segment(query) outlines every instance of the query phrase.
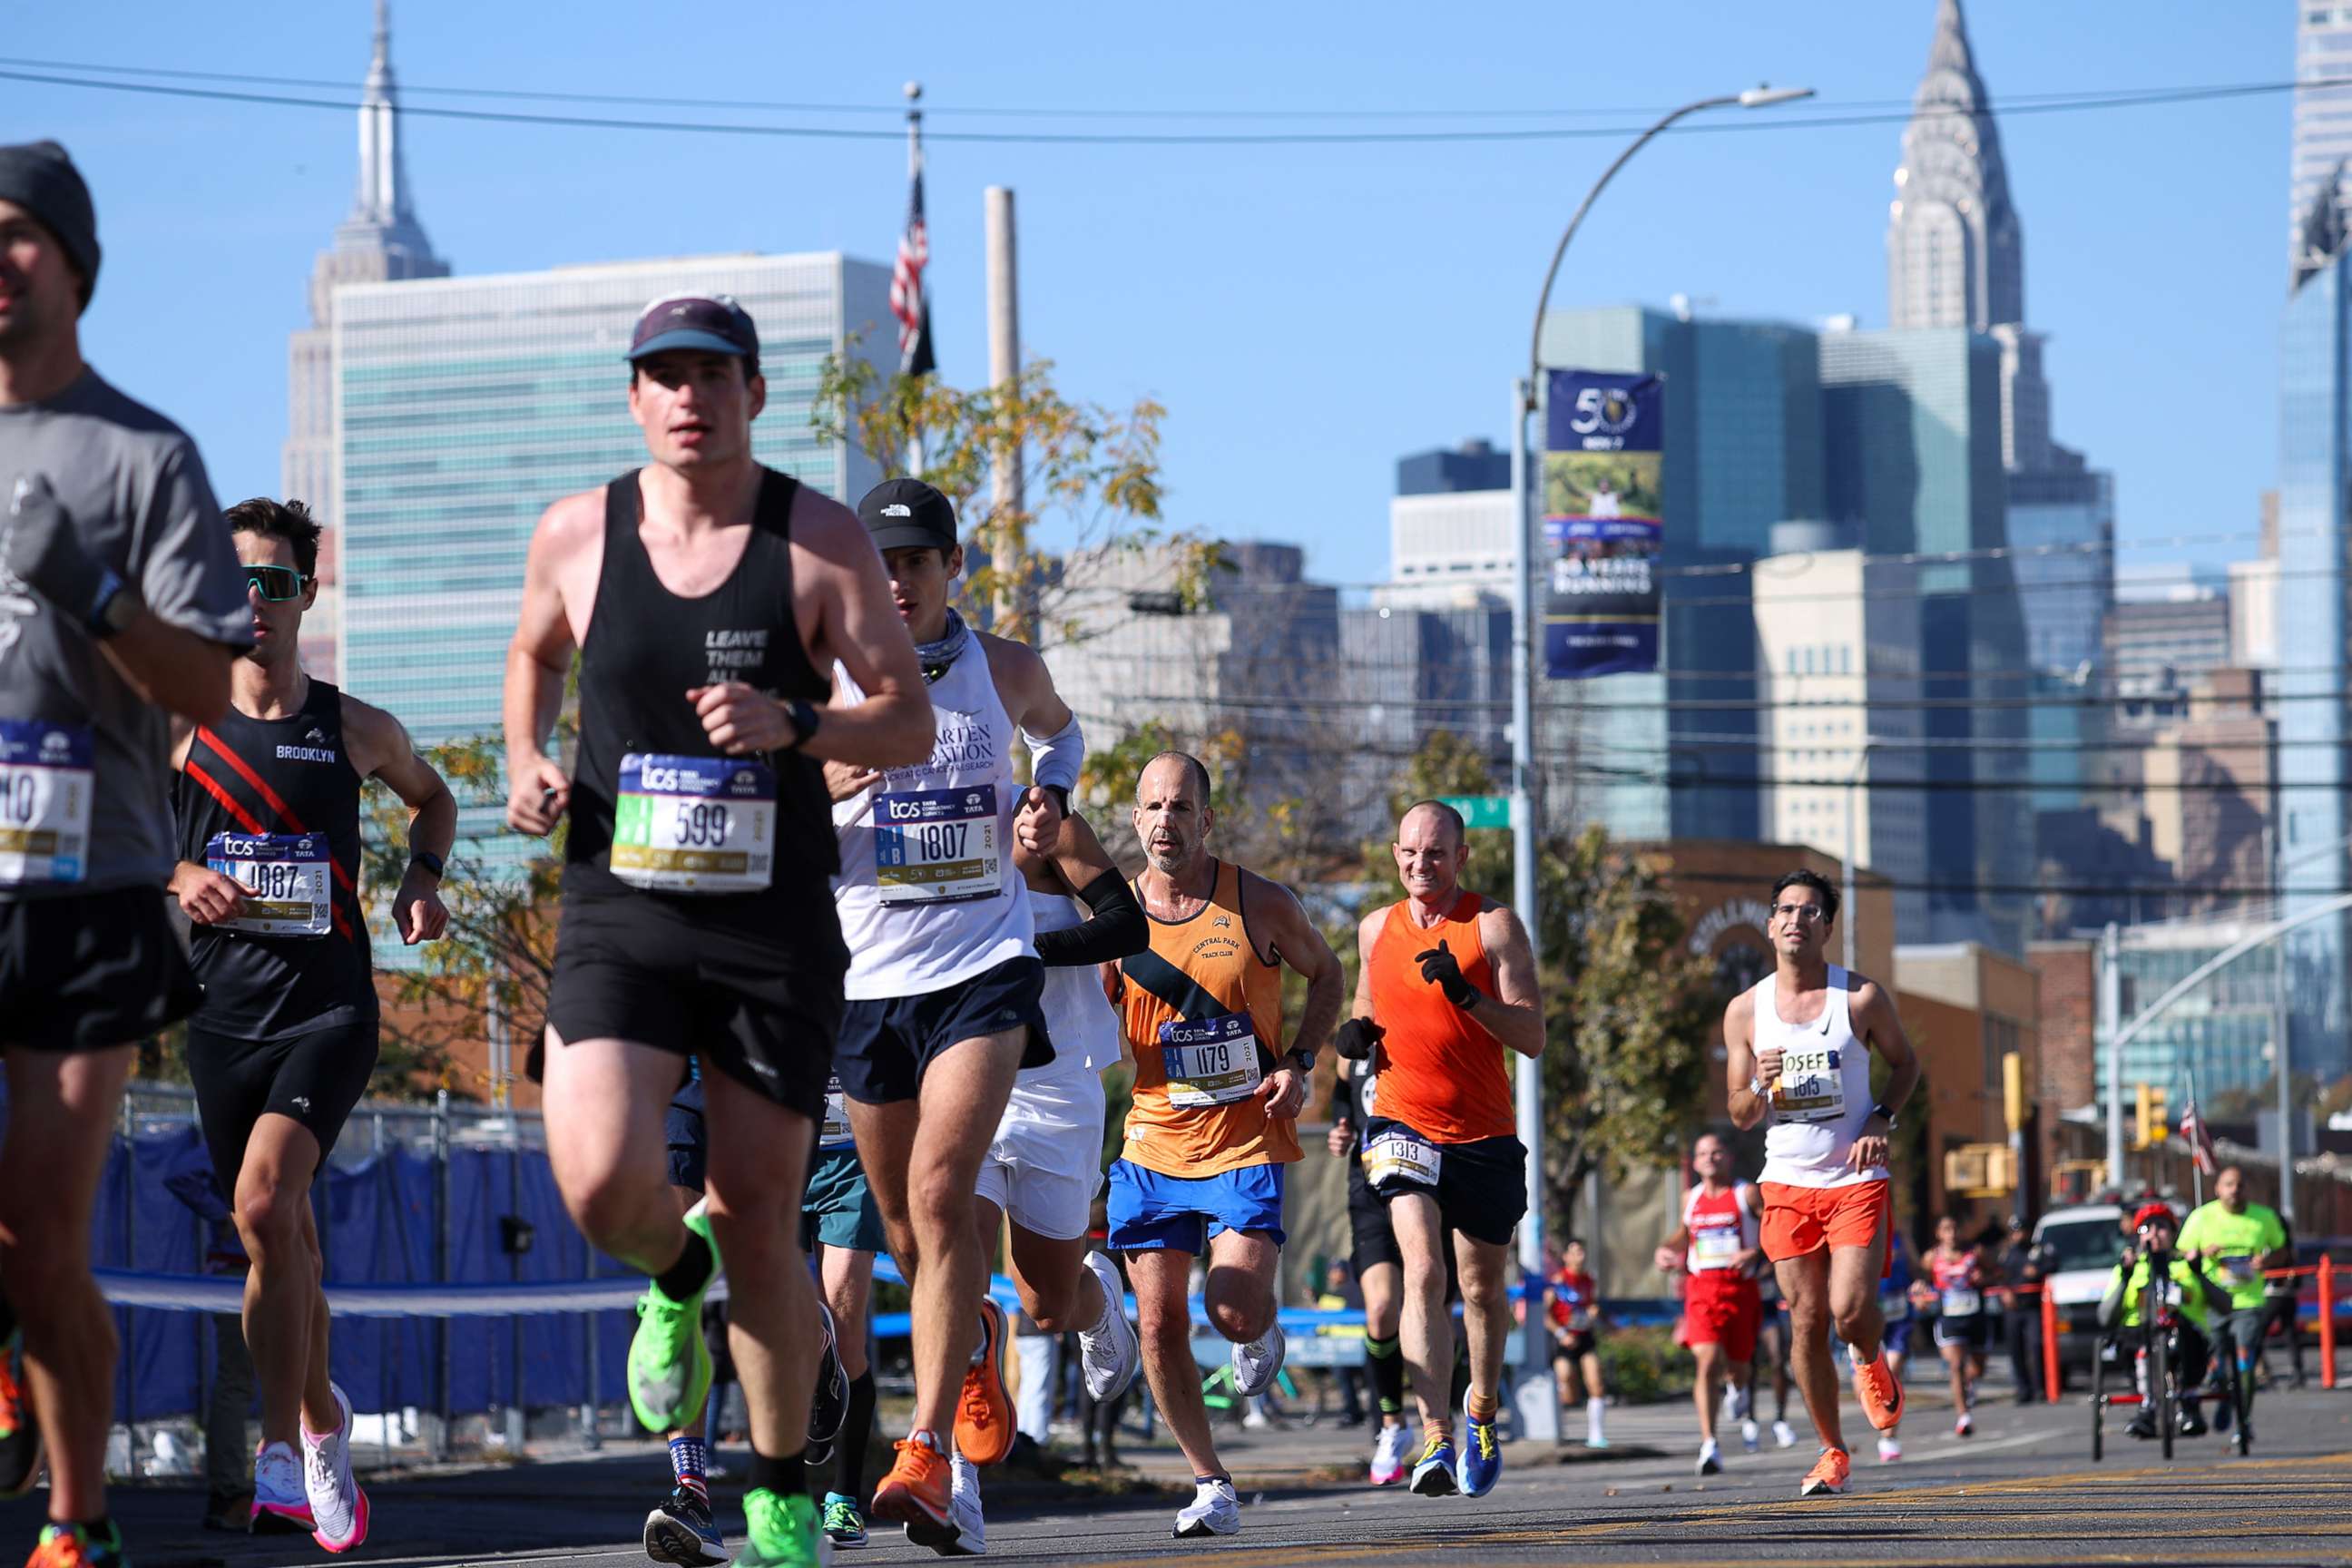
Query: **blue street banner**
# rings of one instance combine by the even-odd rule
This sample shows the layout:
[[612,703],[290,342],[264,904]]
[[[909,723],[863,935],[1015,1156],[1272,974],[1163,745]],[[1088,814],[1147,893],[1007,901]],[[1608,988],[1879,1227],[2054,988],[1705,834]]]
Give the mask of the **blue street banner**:
[[1657,668],[1661,605],[1657,567],[1663,531],[1663,377],[1557,369],[1549,373],[1543,503],[1549,583],[1545,600],[1544,659],[1550,679],[1570,679],[1653,671]]

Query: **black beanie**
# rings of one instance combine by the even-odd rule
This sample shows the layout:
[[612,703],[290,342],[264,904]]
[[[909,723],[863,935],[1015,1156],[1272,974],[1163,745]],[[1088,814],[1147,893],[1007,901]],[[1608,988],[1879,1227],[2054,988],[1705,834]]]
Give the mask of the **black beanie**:
[[28,143],[0,146],[0,198],[23,207],[55,236],[81,275],[81,304],[87,309],[101,261],[93,205],[88,187],[64,148],[51,140]]

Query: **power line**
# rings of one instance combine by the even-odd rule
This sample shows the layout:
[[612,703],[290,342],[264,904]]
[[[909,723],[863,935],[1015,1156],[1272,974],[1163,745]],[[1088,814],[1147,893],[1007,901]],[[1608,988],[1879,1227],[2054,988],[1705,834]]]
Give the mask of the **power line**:
[[[1585,118],[1611,115],[1647,118],[1667,113],[1670,105],[1441,108],[1274,108],[1101,106],[1097,107],[943,104],[926,101],[922,111],[929,116],[1128,120],[1280,121],[1353,120],[1391,121]],[[903,104],[730,99],[507,88],[460,87],[402,82],[401,93],[499,100],[872,115],[898,120],[906,112]],[[112,75],[348,90],[350,80],[0,57],[0,65]],[[2126,106],[2156,95],[2213,90],[2216,84],[2178,84],[2166,87],[2008,94],[2002,99],[2003,107],[2112,100]],[[1913,110],[1916,99],[1847,100],[1829,106],[1843,111]],[[2330,79],[2303,85],[2323,87],[2336,84]]]
[[[1086,146],[1198,146],[1347,145],[1536,142],[1593,139],[1622,140],[1643,132],[1644,126],[1617,125],[1528,127],[1439,131],[1177,132],[992,131],[938,131],[928,133],[932,142]],[[898,142],[904,135],[898,129],[616,118],[408,104],[402,114],[457,121],[585,129],[833,140]],[[2000,117],[2116,110],[2273,95],[2286,91],[2352,85],[2352,78],[2330,78],[2300,83],[2291,80],[2150,90],[2133,94],[2087,94],[2010,105]],[[357,98],[324,100],[286,94],[60,75],[50,69],[0,68],[0,79],[85,89],[349,112],[362,107]],[[1712,135],[1885,125],[1938,118],[1993,118],[1995,113],[1929,107],[1902,110],[1692,121],[1668,129],[1666,134]],[[80,70],[121,68],[81,66]]]

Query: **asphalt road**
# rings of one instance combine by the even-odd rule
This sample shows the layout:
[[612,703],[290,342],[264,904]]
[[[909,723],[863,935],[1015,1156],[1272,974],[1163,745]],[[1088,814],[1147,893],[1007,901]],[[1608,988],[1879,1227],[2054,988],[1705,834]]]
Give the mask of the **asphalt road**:
[[[1171,1539],[1171,1454],[1136,1451],[1149,1480],[1118,1495],[1033,1482],[992,1486],[988,1555],[1040,1563],[1141,1565],[1206,1556],[1230,1568],[1293,1563],[1675,1563],[1687,1568],[1790,1561],[1828,1568],[1948,1563],[1976,1565],[2147,1563],[2280,1565],[2352,1564],[2352,1392],[2267,1394],[2258,1413],[2259,1446],[2242,1460],[2210,1436],[2184,1443],[2169,1465],[2148,1445],[2112,1441],[2105,1464],[2090,1462],[2086,1410],[1986,1405],[1974,1438],[1956,1440],[1932,1394],[1916,1388],[1903,1463],[1859,1462],[1851,1494],[1803,1501],[1793,1496],[1812,1446],[1731,1456],[1727,1473],[1701,1481],[1692,1473],[1689,1413],[1666,1405],[1615,1414],[1610,1454],[1520,1445],[1507,1450],[1504,1482],[1486,1500],[1425,1500],[1354,1484],[1360,1433],[1237,1434],[1231,1459],[1246,1500],[1241,1536],[1202,1543]],[[649,1444],[593,1458],[382,1479],[373,1484],[373,1536],[352,1561],[405,1565],[537,1561],[617,1568],[643,1563],[637,1533],[665,1468]],[[115,1494],[140,1568],[215,1563],[253,1568],[329,1560],[306,1542],[206,1534],[193,1528],[202,1497],[185,1489],[144,1486]],[[932,1562],[931,1553],[879,1533],[865,1551],[839,1553],[841,1563]],[[0,1506],[0,1542],[28,1540],[40,1510],[39,1495]],[[720,1482],[722,1514],[739,1520],[737,1482]]]

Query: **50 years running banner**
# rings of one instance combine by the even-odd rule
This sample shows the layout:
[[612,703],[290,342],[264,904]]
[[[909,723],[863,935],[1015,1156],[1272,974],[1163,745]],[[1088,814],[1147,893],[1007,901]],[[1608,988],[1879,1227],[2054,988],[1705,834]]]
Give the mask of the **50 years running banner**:
[[1648,671],[1657,668],[1661,605],[1657,571],[1663,528],[1663,378],[1655,374],[1637,375],[1567,370],[1549,372],[1543,507],[1549,581],[1545,600],[1544,653],[1547,674],[1557,679]]

